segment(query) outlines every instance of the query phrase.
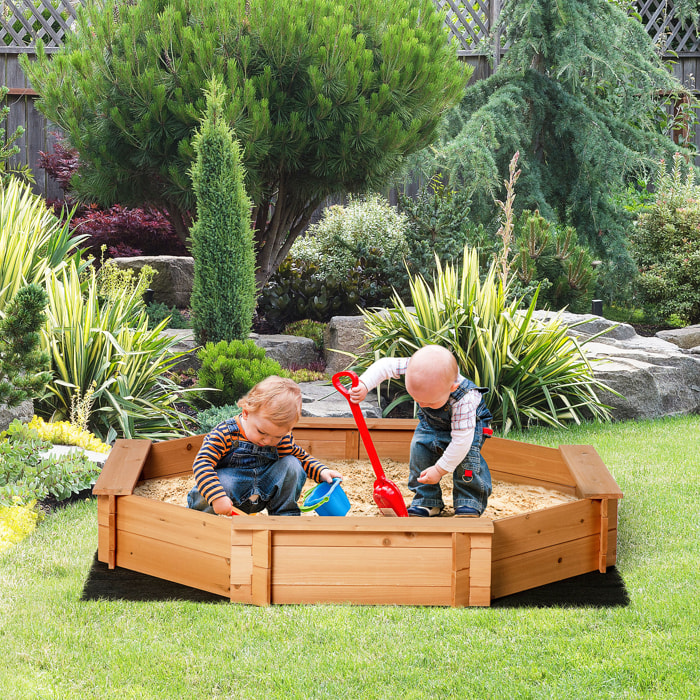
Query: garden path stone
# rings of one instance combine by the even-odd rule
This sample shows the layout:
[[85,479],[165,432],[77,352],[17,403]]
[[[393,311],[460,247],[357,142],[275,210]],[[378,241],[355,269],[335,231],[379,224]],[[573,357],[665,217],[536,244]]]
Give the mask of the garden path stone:
[[[353,417],[348,401],[327,381],[315,381],[313,382],[303,382],[299,384],[302,391],[302,417]],[[363,413],[366,418],[381,418],[381,413],[376,398],[376,391],[368,393],[368,398],[360,404]]]

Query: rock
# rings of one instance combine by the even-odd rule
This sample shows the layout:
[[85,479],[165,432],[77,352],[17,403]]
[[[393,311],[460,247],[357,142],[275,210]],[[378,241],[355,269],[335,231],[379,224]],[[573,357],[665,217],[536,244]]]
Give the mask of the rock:
[[33,418],[33,400],[28,399],[13,407],[9,407],[4,404],[0,404],[0,431],[8,430],[7,429],[14,419],[18,419],[22,422],[27,423]]
[[278,334],[268,335],[260,335],[253,333],[249,336],[259,347],[264,349],[268,358],[275,360],[284,368],[295,367],[307,367],[319,361],[319,354],[312,339],[306,337]]
[[189,307],[194,275],[194,262],[192,257],[169,256],[143,256],[114,258],[113,262],[120,269],[133,270],[138,274],[143,266],[148,265],[159,272],[154,277],[151,284],[151,288],[154,292],[153,302],[163,303],[170,308],[174,306],[180,309]]
[[[566,313],[562,315],[562,322],[569,326],[568,334],[577,337],[582,343],[586,354],[593,362],[594,376],[622,396],[616,396],[609,392],[599,391],[599,398],[613,408],[613,417],[617,420],[641,419],[700,412],[700,356],[681,350],[677,345],[659,337],[644,337],[637,335],[629,324],[618,324],[599,317]],[[550,312],[537,311],[534,315],[544,321],[552,316]],[[608,332],[592,341],[591,337],[607,328]]]
[[[302,416],[309,417],[352,417],[352,413],[347,399],[334,388],[330,382],[321,381],[305,382],[299,384],[302,391]],[[381,418],[381,411],[376,400],[376,391],[369,394],[367,399],[360,404],[363,414],[367,418]]]
[[656,333],[656,337],[672,343],[680,348],[689,350],[695,348],[700,348],[700,325],[696,324],[683,328],[660,331]]
[[165,329],[160,336],[166,336],[178,340],[170,349],[175,353],[185,353],[173,367],[178,371],[184,371],[190,369],[198,370],[202,365],[196,354],[200,346],[196,343],[192,329]]
[[86,456],[89,460],[101,466],[103,466],[110,453],[109,452],[103,453],[85,449],[77,446],[63,445],[54,445],[49,449],[40,453],[41,457],[58,457],[74,453],[81,453]]
[[352,365],[354,359],[342,352],[358,354],[365,341],[366,329],[364,318],[360,316],[337,316],[330,319],[324,333],[324,355],[326,363],[326,371],[331,375],[344,370]]

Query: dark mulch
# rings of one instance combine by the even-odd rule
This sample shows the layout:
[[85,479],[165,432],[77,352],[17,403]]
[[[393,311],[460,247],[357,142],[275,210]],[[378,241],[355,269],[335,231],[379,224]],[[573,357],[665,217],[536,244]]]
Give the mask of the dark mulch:
[[[594,572],[494,600],[491,607],[613,607],[626,606],[630,601],[622,578],[615,567],[611,567],[605,574]],[[87,601],[100,599],[138,601],[184,600],[196,602],[228,602],[228,598],[118,567],[110,570],[106,564],[98,561],[96,553],[80,599]]]

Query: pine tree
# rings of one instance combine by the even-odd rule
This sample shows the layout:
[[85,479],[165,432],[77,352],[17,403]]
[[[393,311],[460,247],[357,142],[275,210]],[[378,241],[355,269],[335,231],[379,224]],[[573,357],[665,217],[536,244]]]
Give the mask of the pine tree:
[[255,285],[255,259],[250,218],[251,204],[243,185],[244,174],[240,159],[240,148],[224,118],[225,88],[220,80],[213,79],[206,93],[207,109],[201,125],[192,142],[197,158],[191,173],[197,204],[197,219],[191,230],[194,276],[191,304],[193,313],[193,327],[198,343],[238,340],[246,339],[251,329],[256,300]]
[[331,194],[382,187],[407,155],[433,142],[442,113],[461,99],[469,72],[447,41],[442,19],[431,0],[312,0],[248,2],[241,0],[141,0],[134,4],[119,1],[86,4],[61,50],[48,59],[39,44],[37,62],[22,61],[23,69],[41,95],[37,107],[67,134],[82,160],[79,175],[72,183],[81,194],[103,205],[151,206],[166,209],[183,241],[187,239],[188,215],[196,208],[189,173],[194,156],[191,140],[204,106],[202,89],[211,75],[222,75],[231,97],[226,106],[226,118],[242,145],[248,195],[252,198],[259,285],[270,277],[321,202]]
[[633,269],[624,245],[630,216],[610,195],[644,172],[654,170],[658,159],[679,150],[670,137],[671,123],[664,134],[660,126],[665,120],[662,94],[683,93],[683,88],[664,66],[642,24],[608,0],[516,0],[506,3],[502,16],[506,28],[507,52],[494,75],[467,88],[463,101],[447,118],[438,164],[450,171],[453,179],[474,190],[473,212],[480,212],[484,221],[494,213],[493,200],[507,176],[510,158],[519,151],[521,173],[516,201],[517,212],[537,209],[546,219],[572,226],[597,255],[617,257],[619,266]]
[[12,407],[29,398],[39,398],[51,378],[49,355],[41,350],[39,331],[44,322],[45,316],[44,310],[48,300],[46,292],[36,283],[20,288],[6,307],[5,315],[0,321],[0,403]]

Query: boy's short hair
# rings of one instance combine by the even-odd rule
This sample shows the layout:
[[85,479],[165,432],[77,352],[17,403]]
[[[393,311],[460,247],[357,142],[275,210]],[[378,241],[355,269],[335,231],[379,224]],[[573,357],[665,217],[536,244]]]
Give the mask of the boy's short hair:
[[300,419],[302,407],[302,396],[300,388],[293,380],[272,375],[258,383],[244,396],[237,403],[239,407],[251,413],[263,413],[267,419],[276,425],[283,427],[293,426]]

